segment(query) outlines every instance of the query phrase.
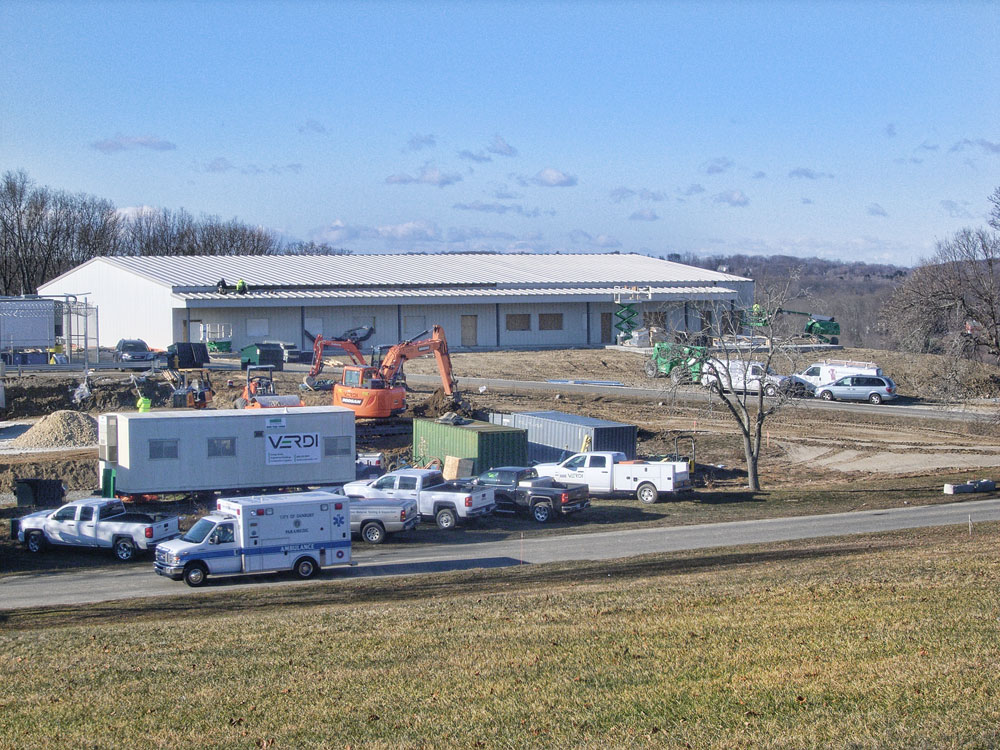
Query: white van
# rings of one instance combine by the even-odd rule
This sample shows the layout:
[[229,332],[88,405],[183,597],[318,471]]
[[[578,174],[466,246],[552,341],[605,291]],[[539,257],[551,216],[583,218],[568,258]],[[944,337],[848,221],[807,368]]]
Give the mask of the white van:
[[812,364],[802,372],[794,376],[810,383],[814,386],[818,386],[832,383],[845,376],[860,375],[883,376],[883,372],[876,363],[842,360],[825,360]]
[[190,586],[201,586],[208,576],[271,572],[291,570],[300,578],[310,578],[319,568],[351,564],[350,500],[344,495],[322,490],[308,492],[218,499],[217,510],[200,519],[182,537],[156,546],[155,572],[175,580],[183,580]]
[[778,374],[771,368],[759,362],[734,360],[728,362],[713,358],[707,361],[702,368],[701,385],[710,388],[720,388],[725,391],[758,393],[762,387],[766,396],[775,396],[787,387],[789,378]]

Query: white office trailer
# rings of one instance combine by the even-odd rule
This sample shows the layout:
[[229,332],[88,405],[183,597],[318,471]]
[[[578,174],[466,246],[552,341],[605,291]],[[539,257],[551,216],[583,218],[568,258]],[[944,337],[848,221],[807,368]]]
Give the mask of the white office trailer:
[[354,413],[342,407],[323,406],[258,410],[185,410],[102,414],[99,419],[99,467],[103,494],[123,496],[338,485],[355,479],[356,455]]

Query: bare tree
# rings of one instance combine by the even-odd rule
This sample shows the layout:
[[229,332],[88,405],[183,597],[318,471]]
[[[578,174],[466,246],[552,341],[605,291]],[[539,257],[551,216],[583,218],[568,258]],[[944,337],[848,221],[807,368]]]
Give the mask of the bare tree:
[[[746,463],[749,490],[760,491],[759,463],[764,442],[764,427],[767,420],[803,391],[801,385],[777,375],[776,369],[791,370],[794,360],[792,343],[795,336],[781,317],[780,311],[790,298],[790,291],[797,283],[796,275],[792,274],[778,283],[757,282],[756,303],[749,308],[735,309],[717,319],[697,335],[669,348],[676,358],[668,368],[659,368],[659,374],[670,368],[671,390],[692,381],[709,388],[713,395],[713,405],[721,403],[736,424],[742,441]],[[657,368],[649,367],[646,374],[650,374]]]
[[990,198],[993,208],[988,227],[962,229],[949,239],[939,242],[934,256],[921,262],[893,295],[882,310],[881,323],[901,347],[913,351],[942,353],[970,357],[983,353],[996,362],[1000,362],[1000,188]]

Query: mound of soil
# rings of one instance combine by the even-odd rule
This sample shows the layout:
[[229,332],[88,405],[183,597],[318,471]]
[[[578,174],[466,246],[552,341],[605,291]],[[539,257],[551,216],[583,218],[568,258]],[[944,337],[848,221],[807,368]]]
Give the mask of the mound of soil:
[[471,403],[465,398],[461,396],[448,396],[442,388],[438,388],[424,401],[418,404],[414,404],[412,398],[408,397],[408,407],[404,415],[408,417],[415,417],[434,418],[439,417],[447,413],[452,412],[464,417],[473,418],[476,412]]
[[[73,396],[82,381],[76,378],[37,376],[26,376],[8,379],[5,388],[7,408],[3,413],[3,419],[17,419],[27,417],[48,415],[60,410],[87,412],[106,412],[134,410],[137,398],[135,389],[128,379],[100,378],[89,382],[90,396],[78,403],[74,403]],[[162,380],[147,380],[136,385],[144,397],[150,398],[154,408],[169,405],[174,387]]]
[[98,421],[89,415],[67,410],[59,410],[43,418],[23,434],[11,441],[12,448],[31,449],[61,447],[82,447],[95,445],[98,440]]

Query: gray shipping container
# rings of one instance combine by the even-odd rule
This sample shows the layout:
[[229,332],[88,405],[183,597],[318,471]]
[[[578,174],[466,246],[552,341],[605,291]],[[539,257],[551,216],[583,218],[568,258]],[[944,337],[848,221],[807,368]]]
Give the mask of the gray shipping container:
[[181,410],[134,413],[101,414],[99,421],[99,469],[105,491],[113,471],[115,493],[126,495],[307,486],[342,484],[355,479],[355,414],[349,409],[333,406],[240,410]]
[[540,411],[509,414],[491,413],[490,421],[496,424],[524,429],[527,431],[529,461],[535,462],[549,462],[558,461],[584,449],[595,451],[621,451],[630,459],[635,459],[637,442],[637,426],[554,411]]
[[6,350],[32,348],[49,348],[55,346],[57,329],[61,332],[63,322],[61,318],[62,303],[52,299],[8,299],[0,299],[0,349]]

